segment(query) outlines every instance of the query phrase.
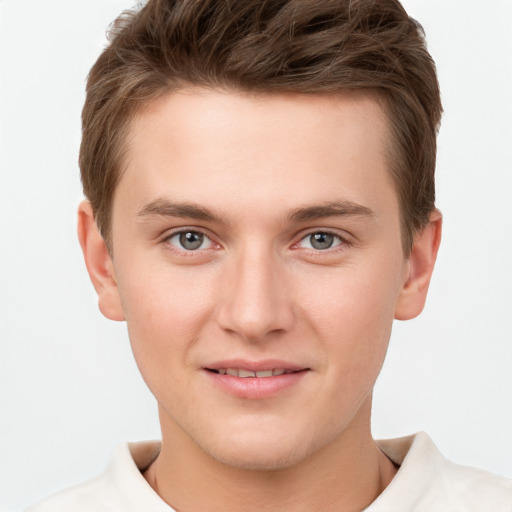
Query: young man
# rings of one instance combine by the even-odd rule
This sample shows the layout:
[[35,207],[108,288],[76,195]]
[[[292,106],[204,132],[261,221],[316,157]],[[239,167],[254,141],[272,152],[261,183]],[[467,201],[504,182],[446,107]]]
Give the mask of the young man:
[[385,356],[393,320],[417,317],[423,307],[441,236],[441,216],[434,206],[435,150],[441,107],[435,69],[417,25],[395,0],[323,1],[287,0],[187,1],[152,0],[138,12],[125,14],[114,27],[111,44],[100,57],[89,75],[80,162],[86,200],[79,208],[79,236],[89,274],[97,292],[100,310],[108,319],[126,320],[136,361],[159,406],[163,442],[125,445],[118,449],[104,475],[33,506],[30,511],[226,511],[237,510],[406,512],[512,510],[512,482],[445,461],[426,435],[375,443],[370,430],[372,390]]

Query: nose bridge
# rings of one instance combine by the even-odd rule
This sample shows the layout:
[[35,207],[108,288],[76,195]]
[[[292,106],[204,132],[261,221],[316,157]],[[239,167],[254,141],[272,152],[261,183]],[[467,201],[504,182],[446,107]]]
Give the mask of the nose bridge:
[[284,331],[289,329],[292,321],[292,308],[285,280],[283,262],[271,249],[255,241],[245,245],[234,255],[231,263],[226,270],[229,274],[224,281],[229,284],[224,289],[219,307],[219,322],[222,328],[236,333],[245,339],[252,341],[259,341],[271,332]]

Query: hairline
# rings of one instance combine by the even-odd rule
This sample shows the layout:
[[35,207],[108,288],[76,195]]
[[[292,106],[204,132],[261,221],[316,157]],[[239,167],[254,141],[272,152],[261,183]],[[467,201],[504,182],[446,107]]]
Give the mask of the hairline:
[[[190,83],[182,81],[169,81],[168,87],[162,87],[146,100],[134,102],[132,108],[126,113],[122,126],[122,141],[118,148],[117,155],[114,161],[114,189],[106,207],[103,225],[98,225],[110,254],[113,255],[112,231],[112,214],[115,197],[120,181],[127,170],[128,158],[130,147],[131,129],[136,119],[154,106],[162,99],[170,95],[186,91],[195,92],[223,92],[229,94],[238,94],[248,97],[287,97],[295,95],[311,95],[329,97],[345,96],[366,97],[377,101],[383,112],[385,121],[385,128],[383,145],[386,168],[398,201],[400,220],[400,231],[404,255],[409,256],[412,246],[413,238],[417,230],[407,218],[399,187],[400,182],[399,177],[400,169],[405,163],[392,127],[393,120],[388,97],[384,88],[374,87],[357,88],[353,87],[342,87],[333,91],[328,91],[311,90],[310,92],[291,89],[287,90],[273,90],[262,87],[254,88],[246,88],[229,84]],[[97,211],[93,213],[98,221]]]

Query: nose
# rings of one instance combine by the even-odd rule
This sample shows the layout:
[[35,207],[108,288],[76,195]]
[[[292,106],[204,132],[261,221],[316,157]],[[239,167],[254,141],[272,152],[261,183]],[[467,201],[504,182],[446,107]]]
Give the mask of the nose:
[[287,284],[286,272],[278,256],[274,255],[269,251],[259,250],[255,248],[249,248],[233,259],[225,272],[217,312],[217,320],[221,328],[228,332],[233,333],[248,341],[255,342],[262,341],[270,336],[288,331],[293,323],[293,311],[290,288]]

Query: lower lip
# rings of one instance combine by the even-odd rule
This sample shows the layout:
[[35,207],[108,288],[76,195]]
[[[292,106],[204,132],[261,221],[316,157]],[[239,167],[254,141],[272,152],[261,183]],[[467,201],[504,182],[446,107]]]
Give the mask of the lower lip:
[[203,370],[215,385],[225,392],[235,397],[240,398],[256,400],[271,398],[291,388],[299,383],[309,371],[305,370],[292,373],[269,377],[260,378],[256,377],[251,377],[243,378],[235,376],[218,374],[207,370]]

